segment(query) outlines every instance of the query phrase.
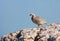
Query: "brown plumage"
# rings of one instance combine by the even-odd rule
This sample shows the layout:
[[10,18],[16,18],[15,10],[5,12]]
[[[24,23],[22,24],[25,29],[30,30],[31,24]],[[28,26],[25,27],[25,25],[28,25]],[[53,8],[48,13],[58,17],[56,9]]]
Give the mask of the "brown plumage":
[[47,23],[44,19],[38,16],[37,16],[33,13],[31,13],[30,16],[32,16],[31,19],[33,22],[34,23],[38,25],[39,26],[43,24]]

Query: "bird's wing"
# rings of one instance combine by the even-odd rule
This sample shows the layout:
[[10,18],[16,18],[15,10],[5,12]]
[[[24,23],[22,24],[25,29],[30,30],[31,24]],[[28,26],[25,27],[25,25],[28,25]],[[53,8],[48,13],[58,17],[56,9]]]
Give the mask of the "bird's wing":
[[37,16],[33,18],[33,22],[37,24],[40,24],[41,20],[39,16]]
[[45,22],[46,21],[42,18],[38,16],[37,17],[36,15],[35,20],[37,23]]
[[44,18],[42,18],[38,16],[36,16],[35,19],[36,21],[40,21]]

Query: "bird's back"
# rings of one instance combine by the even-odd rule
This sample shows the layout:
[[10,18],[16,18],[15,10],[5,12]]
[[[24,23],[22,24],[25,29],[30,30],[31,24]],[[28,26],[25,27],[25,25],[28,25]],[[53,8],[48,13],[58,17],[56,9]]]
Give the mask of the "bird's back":
[[34,17],[31,18],[34,23],[37,24],[43,24],[47,22],[42,18],[38,16]]

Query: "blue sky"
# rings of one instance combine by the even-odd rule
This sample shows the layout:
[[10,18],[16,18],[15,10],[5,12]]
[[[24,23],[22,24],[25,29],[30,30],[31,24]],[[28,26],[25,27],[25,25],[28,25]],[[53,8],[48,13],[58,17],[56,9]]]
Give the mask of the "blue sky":
[[32,22],[30,18],[32,18],[28,15],[32,12],[37,14],[36,15],[40,16],[46,19],[47,23],[49,23],[60,22],[60,0],[0,0],[0,37],[5,34],[16,31],[16,30],[20,30],[23,29],[36,27],[37,26],[33,23]]

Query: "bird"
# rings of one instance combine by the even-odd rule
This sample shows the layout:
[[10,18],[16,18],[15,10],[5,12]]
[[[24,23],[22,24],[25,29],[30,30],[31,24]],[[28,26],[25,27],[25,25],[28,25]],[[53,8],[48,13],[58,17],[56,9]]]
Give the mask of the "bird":
[[30,13],[31,18],[32,22],[36,24],[37,26],[38,24],[38,28],[39,27],[44,24],[47,24],[46,20],[39,16],[36,16],[35,13]]

